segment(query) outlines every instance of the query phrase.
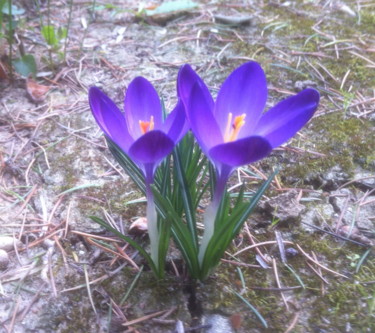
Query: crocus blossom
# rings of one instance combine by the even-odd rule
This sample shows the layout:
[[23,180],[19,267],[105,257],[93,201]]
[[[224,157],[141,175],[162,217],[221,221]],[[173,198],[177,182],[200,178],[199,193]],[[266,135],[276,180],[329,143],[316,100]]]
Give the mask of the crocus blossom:
[[260,65],[255,62],[247,62],[233,71],[225,81],[219,91],[215,102],[207,87],[202,80],[189,65],[184,65],[179,72],[178,81],[178,95],[185,105],[188,119],[192,130],[201,148],[216,168],[217,176],[216,187],[212,203],[206,210],[205,227],[208,231],[203,235],[203,242],[208,241],[213,231],[213,222],[229,176],[236,167],[257,161],[267,156],[275,148],[283,144],[296,134],[309,120],[313,115],[319,103],[319,93],[313,89],[306,89],[295,95],[285,99],[263,114],[267,98],[267,85],[265,75]]
[[156,168],[164,158],[172,151],[174,146],[183,136],[187,131],[185,114],[183,105],[180,101],[164,122],[160,100],[156,91],[150,82],[142,77],[137,77],[130,83],[125,97],[124,106],[124,113],[120,111],[113,101],[97,87],[91,87],[89,93],[89,100],[92,113],[96,121],[107,137],[117,144],[142,170],[148,182],[152,182]]
[[157,218],[151,185],[154,179],[155,170],[161,162],[173,149],[176,143],[181,139],[188,129],[183,105],[180,101],[164,122],[161,103],[156,91],[150,82],[144,78],[138,76],[129,85],[124,102],[124,113],[120,111],[113,101],[96,86],[89,89],[89,101],[93,116],[105,135],[120,147],[138,166],[142,171],[145,177],[147,204],[147,218],[151,247],[151,256],[156,265],[158,264],[158,241],[159,235],[157,225]]

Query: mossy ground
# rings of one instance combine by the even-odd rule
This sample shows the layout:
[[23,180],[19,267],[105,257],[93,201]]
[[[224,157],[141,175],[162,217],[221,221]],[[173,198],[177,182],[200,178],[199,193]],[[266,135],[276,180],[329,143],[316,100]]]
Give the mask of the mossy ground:
[[[144,204],[127,204],[142,196],[131,182],[120,177],[107,160],[113,161],[89,112],[85,88],[94,85],[100,86],[121,106],[124,88],[134,76],[144,75],[152,81],[169,107],[175,102],[174,83],[179,65],[189,62],[196,68],[215,94],[225,78],[236,66],[250,59],[260,62],[266,74],[269,86],[268,108],[298,90],[298,80],[314,86],[322,94],[319,110],[308,126],[284,148],[256,165],[264,173],[270,173],[275,164],[282,166],[279,177],[282,186],[319,191],[321,184],[310,180],[323,176],[333,168],[339,168],[346,175],[346,181],[356,178],[356,168],[374,173],[375,146],[373,109],[370,102],[375,84],[371,41],[374,33],[375,13],[372,6],[354,6],[352,1],[340,1],[357,13],[355,18],[331,2],[301,0],[283,3],[264,1],[256,6],[230,5],[226,2],[202,4],[199,10],[160,27],[134,21],[130,11],[109,6],[95,9],[87,5],[75,4],[67,63],[56,64],[54,68],[65,69],[44,104],[34,105],[18,91],[6,88],[0,123],[4,141],[1,157],[15,159],[17,167],[29,175],[26,180],[2,170],[2,195],[8,199],[10,191],[19,192],[21,196],[12,196],[11,211],[29,201],[27,214],[1,216],[5,223],[42,223],[46,218],[57,224],[67,221],[71,234],[64,238],[65,229],[55,235],[67,257],[67,264],[62,260],[63,252],[57,246],[53,258],[42,258],[51,265],[58,291],[81,285],[79,291],[64,292],[59,300],[49,300],[49,289],[41,295],[43,310],[30,312],[19,325],[27,328],[40,319],[40,329],[62,332],[95,332],[99,331],[98,316],[107,323],[109,316],[125,321],[114,308],[130,290],[128,298],[120,308],[128,320],[139,318],[152,311],[177,308],[170,318],[182,320],[187,326],[191,321],[185,277],[176,277],[173,270],[169,270],[165,281],[157,283],[146,266],[133,290],[129,288],[137,273],[128,266],[102,282],[91,284],[91,294],[99,316],[95,314],[89,299],[83,266],[87,268],[89,281],[94,281],[118,267],[119,259],[111,266],[113,256],[103,251],[95,258],[97,248],[73,231],[87,231],[83,221],[90,215],[103,216],[103,207],[117,221],[124,221],[125,231],[134,217],[145,215]],[[239,312],[244,320],[238,332],[285,332],[297,313],[298,319],[292,332],[374,332],[375,260],[369,256],[356,273],[356,268],[366,249],[346,243],[320,232],[307,233],[298,223],[284,224],[274,227],[309,253],[314,252],[323,265],[349,277],[345,279],[325,271],[321,274],[328,283],[323,283],[300,254],[287,261],[303,282],[304,289],[294,274],[281,263],[276,246],[262,248],[263,252],[276,260],[282,286],[298,286],[302,288],[283,292],[289,301],[290,312],[286,310],[279,291],[252,289],[277,287],[273,269],[249,268],[222,262],[206,281],[197,284],[197,297],[206,312],[218,312],[228,317]],[[23,44],[39,58],[41,67],[47,50],[39,35],[39,21],[31,4],[20,25],[24,36],[38,35],[29,40],[20,34]],[[218,25],[210,18],[216,12],[228,15],[250,15],[254,17],[253,25],[241,27]],[[261,228],[249,221],[250,228],[259,241],[274,240],[274,229],[267,228],[271,222],[265,217]],[[172,330],[174,325],[158,327],[149,321],[135,326],[142,333]],[[63,22],[68,16],[66,3],[56,1],[52,14],[58,18],[55,22]],[[233,291],[240,293],[267,321],[269,328],[265,330],[254,313]],[[250,251],[238,257],[242,262],[256,264],[256,252]],[[40,124],[39,132],[28,129],[17,132],[17,126],[27,123],[36,124]],[[89,187],[66,194],[62,200],[59,194],[82,185],[98,183],[99,187]],[[28,191],[34,186],[47,192],[28,199]],[[45,231],[30,229],[25,237],[44,237]],[[34,274],[25,280],[30,288],[42,278]],[[17,296],[17,285],[5,290],[8,294]],[[60,212],[68,210],[73,201],[70,220]],[[53,73],[43,84],[50,85],[58,73]],[[87,30],[82,30],[82,17],[90,24]],[[22,262],[28,262],[27,252],[21,252]],[[52,70],[46,66],[39,69],[41,73]],[[239,249],[233,245],[228,252],[235,252]],[[334,221],[326,216],[328,227]],[[145,264],[136,255],[138,265]],[[278,195],[274,188],[268,195]],[[30,295],[25,293],[25,299],[31,302]],[[130,1],[129,8],[138,7]],[[307,208],[315,209],[312,201]],[[65,274],[66,265],[72,270]],[[241,246],[250,245],[246,239]]]

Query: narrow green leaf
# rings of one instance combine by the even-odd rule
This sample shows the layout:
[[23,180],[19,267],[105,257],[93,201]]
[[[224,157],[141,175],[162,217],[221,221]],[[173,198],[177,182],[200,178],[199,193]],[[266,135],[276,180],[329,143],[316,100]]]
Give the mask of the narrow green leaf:
[[182,167],[181,159],[180,155],[181,153],[177,148],[173,153],[175,170],[177,175],[178,180],[180,184],[180,188],[184,206],[187,223],[192,239],[194,248],[198,249],[198,239],[196,227],[195,215],[195,211],[193,203],[191,197],[188,184],[187,183],[186,176]]
[[98,217],[94,216],[89,216],[89,218],[103,227],[128,243],[137,250],[139,251],[139,252],[145,259],[155,274],[158,275],[158,272],[156,267],[152,260],[150,255],[143,249],[144,248],[131,238],[123,234],[105,222],[105,221]]
[[258,318],[262,324],[265,328],[268,328],[268,325],[265,319],[264,318],[253,305],[248,302],[243,296],[236,292],[237,291],[232,290],[232,292],[248,306],[254,313]]
[[97,187],[97,188],[102,186],[101,185],[95,184],[83,184],[85,185],[80,185],[66,190],[57,195],[57,196],[61,196],[75,191],[88,188]]
[[155,201],[164,219],[168,219],[171,223],[171,229],[173,237],[175,241],[183,256],[190,273],[193,278],[199,276],[199,271],[198,254],[197,250],[194,246],[194,242],[190,233],[187,227],[175,211],[174,208],[169,200],[161,195],[158,191],[154,191]]
[[[216,218],[221,221],[215,221],[215,231],[207,247],[201,267],[202,278],[205,278],[209,273],[211,269],[217,265],[226,249],[237,234],[252,211],[256,206],[256,205],[273,179],[277,172],[276,171],[263,183],[249,203],[239,203],[237,202],[235,211],[234,209],[229,217],[221,207],[221,214]],[[228,195],[226,195],[226,200],[221,204],[229,206]]]
[[58,40],[61,40],[67,38],[68,31],[67,30],[65,27],[59,27],[57,31],[57,36]]
[[44,25],[46,26],[42,26],[41,31],[42,35],[49,46],[57,46],[58,44],[58,40],[55,32],[55,28],[54,27],[49,25]]

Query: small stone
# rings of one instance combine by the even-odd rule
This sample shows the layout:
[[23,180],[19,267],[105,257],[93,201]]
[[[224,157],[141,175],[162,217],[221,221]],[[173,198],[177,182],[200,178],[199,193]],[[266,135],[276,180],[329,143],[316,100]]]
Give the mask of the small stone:
[[9,251],[13,250],[15,245],[18,249],[19,248],[23,245],[21,241],[18,240],[13,237],[5,236],[0,236],[0,250]]
[[141,235],[147,232],[148,230],[147,220],[145,217],[141,217],[139,218],[133,222],[129,228],[129,234],[140,235]]
[[296,81],[294,85],[294,87],[297,91],[301,91],[307,88],[317,87],[317,83],[313,81],[309,80],[305,80],[303,81]]
[[298,192],[294,190],[292,190],[272,198],[264,203],[263,208],[275,218],[282,222],[293,222],[299,219],[301,213],[305,210],[305,206],[300,204],[297,200]]
[[204,316],[204,317],[203,321],[205,325],[210,325],[210,328],[206,329],[206,333],[230,333],[234,332],[232,326],[230,319],[219,314],[209,314],[211,315]]
[[0,249],[0,270],[4,270],[8,267],[9,263],[9,257],[6,251]]
[[292,258],[298,255],[299,254],[298,250],[294,249],[296,248],[290,247],[285,250],[285,251],[287,258]]

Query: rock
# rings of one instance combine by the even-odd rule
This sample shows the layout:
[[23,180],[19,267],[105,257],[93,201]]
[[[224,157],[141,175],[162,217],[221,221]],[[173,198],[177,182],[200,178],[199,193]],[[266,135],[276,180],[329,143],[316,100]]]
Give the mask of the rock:
[[292,190],[277,196],[267,201],[261,206],[266,212],[271,214],[275,218],[282,222],[293,222],[299,219],[301,213],[305,210],[305,206],[301,204],[297,201],[298,192],[296,190]]
[[141,235],[144,234],[148,231],[147,218],[143,217],[139,217],[141,218],[138,218],[133,222],[129,228],[129,234],[137,235]]
[[215,22],[219,24],[221,24],[233,26],[238,26],[251,25],[253,22],[253,17],[251,16],[232,16],[218,15],[214,15]]
[[4,270],[8,267],[9,263],[9,257],[6,251],[4,250],[0,250],[0,270]]
[[212,314],[204,316],[203,320],[203,324],[206,325],[211,325],[211,327],[206,329],[204,333],[234,333],[234,331],[232,327],[230,319],[221,315],[217,314]]
[[335,216],[335,212],[331,204],[317,204],[315,206],[305,212],[301,220],[301,226],[305,232],[316,232],[315,226],[321,227],[323,222],[328,222]]
[[373,231],[375,227],[375,221],[372,219],[375,215],[375,205],[373,204],[374,196],[367,196],[362,203],[361,198],[365,195],[363,192],[355,193],[348,189],[344,188],[339,190],[331,192],[331,200],[335,208],[338,213],[343,213],[342,224],[352,225],[364,231],[374,232]]
[[317,83],[313,81],[309,80],[306,80],[302,81],[297,81],[294,83],[294,87],[296,91],[301,91],[307,88],[316,87],[317,87]]
[[333,167],[324,174],[323,174],[321,178],[322,183],[321,188],[323,188],[327,191],[330,191],[338,189],[337,188],[345,183],[350,180],[350,176],[345,172],[341,169],[341,167],[337,165]]
[[13,237],[5,236],[0,236],[0,250],[9,251],[13,250],[15,245],[18,248],[22,247],[23,243]]

